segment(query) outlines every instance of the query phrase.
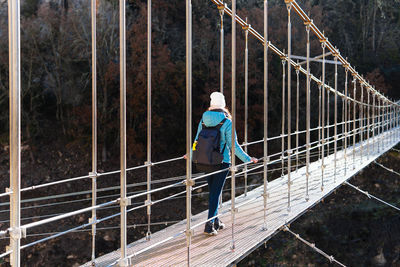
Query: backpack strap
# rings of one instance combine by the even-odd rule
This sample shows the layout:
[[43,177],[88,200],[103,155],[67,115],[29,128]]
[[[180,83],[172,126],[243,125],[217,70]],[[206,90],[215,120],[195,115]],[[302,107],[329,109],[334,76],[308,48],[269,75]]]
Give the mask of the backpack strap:
[[210,127],[206,126],[204,122],[202,122],[202,127],[205,128],[217,128],[219,130],[227,119],[226,116],[220,123],[215,126]]
[[216,126],[219,130],[220,129],[227,119],[226,117]]
[[[219,123],[219,124],[217,127],[219,131],[220,129],[227,119],[226,117]],[[224,146],[221,152],[222,153],[224,153],[224,151],[226,147],[226,141],[224,145]]]

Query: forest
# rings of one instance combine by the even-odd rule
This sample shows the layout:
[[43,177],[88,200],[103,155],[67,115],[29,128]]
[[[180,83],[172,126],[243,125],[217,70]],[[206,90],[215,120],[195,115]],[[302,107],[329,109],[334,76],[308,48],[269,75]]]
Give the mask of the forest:
[[[90,8],[88,1],[74,0],[24,0],[21,7],[22,99],[23,142],[29,152],[29,159],[35,161],[35,154],[43,142],[54,140],[62,141],[67,145],[72,142],[87,141],[91,138],[91,62]],[[395,99],[400,96],[397,85],[400,81],[400,1],[364,0],[317,1],[298,1],[341,52],[377,89]],[[152,44],[153,142],[155,157],[167,158],[169,150],[184,152],[185,98],[185,29],[184,2],[175,0],[162,1],[154,0],[152,4]],[[118,156],[119,77],[118,2],[111,0],[97,0],[97,64],[99,148],[102,162]],[[145,157],[146,127],[146,17],[147,1],[127,1],[127,98],[128,155],[131,162],[142,161]],[[219,89],[219,12],[211,2],[193,0],[193,99],[194,123],[208,104],[209,93]],[[0,13],[0,144],[7,147],[8,139],[8,32],[6,0],[1,2]],[[262,45],[253,38],[249,40],[249,92],[250,114],[261,114],[262,76]],[[287,15],[283,1],[269,1],[269,31],[271,42],[281,49],[286,47]],[[238,77],[237,82],[237,112],[239,136],[242,136],[244,109],[244,31],[238,31],[237,54]],[[270,115],[272,124],[280,122],[274,119],[278,114],[281,95],[281,74],[280,61],[277,56],[270,55],[270,100]],[[252,27],[261,32],[263,26],[262,1],[238,1],[238,14],[243,18],[247,17]],[[229,107],[230,91],[230,19],[225,15],[225,92]],[[305,29],[297,16],[293,18],[293,54],[305,56]],[[254,115],[249,118],[250,138],[262,135],[262,116]],[[321,55],[320,44],[314,36],[311,40],[311,55]],[[321,72],[321,64],[312,64],[312,73],[318,77]],[[333,74],[327,77],[328,83],[333,84]],[[343,80],[344,71],[340,69],[339,81]],[[304,79],[301,88],[303,93],[305,85]],[[327,66],[327,74],[332,66]]]

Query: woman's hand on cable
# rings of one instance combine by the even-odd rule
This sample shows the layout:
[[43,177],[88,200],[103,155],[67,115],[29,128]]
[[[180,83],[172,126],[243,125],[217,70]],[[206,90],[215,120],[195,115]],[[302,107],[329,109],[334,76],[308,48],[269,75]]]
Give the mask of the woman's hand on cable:
[[258,161],[258,159],[254,157],[252,157],[250,161],[253,163],[257,163]]
[[183,157],[186,161],[187,159],[187,154],[183,155]]

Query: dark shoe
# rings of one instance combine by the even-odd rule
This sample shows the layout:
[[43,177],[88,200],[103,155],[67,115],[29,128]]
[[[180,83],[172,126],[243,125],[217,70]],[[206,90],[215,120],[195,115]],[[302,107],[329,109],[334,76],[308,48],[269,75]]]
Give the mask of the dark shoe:
[[213,223],[209,221],[205,225],[204,234],[208,235],[209,236],[213,236],[217,235],[217,231],[215,230],[214,225]]
[[216,230],[220,230],[225,229],[225,224],[217,218],[215,218],[214,223],[214,227]]

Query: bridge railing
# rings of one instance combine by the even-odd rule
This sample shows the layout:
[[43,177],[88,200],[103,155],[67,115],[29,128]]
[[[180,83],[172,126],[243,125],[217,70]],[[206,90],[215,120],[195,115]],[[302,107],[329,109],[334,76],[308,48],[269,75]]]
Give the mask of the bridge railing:
[[[264,229],[267,229],[266,219],[268,175],[272,171],[281,170],[283,175],[288,175],[288,198],[287,207],[290,211],[291,196],[290,174],[301,165],[306,167],[306,187],[304,198],[309,199],[308,190],[309,166],[313,156],[321,160],[321,190],[324,190],[324,157],[333,154],[336,163],[338,149],[344,149],[343,155],[346,162],[355,164],[354,156],[358,152],[362,154],[365,145],[369,156],[369,149],[378,150],[387,145],[383,143],[388,134],[394,140],[399,138],[399,105],[388,99],[363,79],[317,27],[295,1],[285,0],[288,12],[288,41],[287,54],[276,47],[268,38],[268,1],[264,0],[264,35],[258,33],[247,21],[240,18],[236,13],[236,1],[232,0],[232,10],[222,0],[211,0],[218,7],[222,21],[225,13],[232,18],[232,122],[235,126],[236,84],[236,22],[240,25],[246,34],[246,51],[249,33],[262,43],[264,50],[264,138],[249,143],[246,136],[244,146],[263,144],[263,156],[259,158],[261,164],[249,165],[248,163],[236,164],[233,156],[231,170],[231,209],[227,211],[231,213],[232,223],[232,250],[235,246],[235,214],[239,206],[236,206],[236,177],[245,177],[245,192],[247,192],[247,175],[262,169],[263,179],[263,195],[248,199],[245,203],[263,198],[264,207]],[[121,169],[104,173],[97,172],[97,125],[96,72],[93,71],[92,98],[92,171],[87,175],[21,188],[20,123],[20,57],[19,0],[12,0],[9,7],[10,45],[10,189],[0,194],[0,198],[10,197],[10,216],[9,227],[0,232],[0,235],[10,239],[10,246],[0,257],[10,256],[11,266],[20,266],[20,250],[84,228],[92,227],[92,262],[96,257],[96,225],[116,217],[121,216],[121,255],[118,264],[125,267],[132,257],[179,236],[186,235],[187,242],[188,264],[190,265],[190,251],[193,229],[205,224],[206,220],[191,226],[191,207],[192,191],[204,187],[206,183],[196,185],[196,183],[210,174],[201,174],[196,176],[192,175],[190,155],[187,161],[187,171],[185,179],[178,177],[152,181],[151,168],[156,165],[166,164],[184,159],[179,157],[151,163],[151,0],[148,0],[148,66],[147,160],[145,164],[126,169],[126,83],[125,62],[126,58],[125,45],[125,1],[120,0],[120,31],[121,119]],[[186,195],[187,206],[186,229],[177,234],[133,254],[127,256],[127,213],[143,208],[147,208],[147,239],[151,239],[151,206],[175,198],[182,195]],[[21,225],[21,192],[29,191],[90,178],[92,185],[92,201],[91,206]],[[268,54],[270,50],[282,60],[282,133],[278,136],[268,137]],[[36,227],[88,212],[93,213],[89,222],[21,246],[21,240],[29,235],[28,231]],[[187,137],[186,151],[190,154],[192,139],[191,121],[192,117],[191,92],[192,62],[192,8],[190,0],[186,0],[186,23]],[[307,63],[305,68],[292,60],[291,49],[291,10],[295,11],[304,22],[307,35]],[[337,76],[337,64],[335,64],[335,86],[331,87],[325,83],[325,51],[326,47],[333,54],[335,62],[340,61],[345,70],[346,78],[343,92],[338,91]],[[119,196],[110,196],[111,200],[97,205],[97,179],[111,174],[120,174],[120,186],[109,190],[121,189]],[[310,31],[320,40],[323,52],[322,61],[322,75],[321,80],[310,73]],[[126,173],[132,171],[147,168],[147,191],[127,193]],[[306,75],[306,124],[302,131],[299,126],[299,74]],[[311,89],[310,84],[313,80],[318,85],[319,91],[318,127],[311,128]],[[297,79],[296,130],[292,132],[291,76],[294,69]],[[96,69],[96,1],[91,0],[92,18],[92,71]],[[175,189],[185,185],[185,190],[178,191],[167,197],[153,200],[152,195],[161,191]],[[325,92],[328,98],[333,94],[335,98],[334,122],[330,123],[329,106],[326,106]],[[119,207],[122,211],[102,218],[97,218],[97,210]],[[268,144],[281,141],[282,150],[275,153],[269,153]],[[353,76],[353,95],[351,96],[348,80],[348,72]],[[341,99],[342,117],[341,122],[338,116],[338,98]],[[143,204],[139,202],[132,206],[132,199],[147,197]],[[162,183],[173,182],[158,188],[150,188],[155,182]],[[369,145],[369,139],[380,140],[377,147]],[[305,142],[299,142],[300,136],[305,136]],[[223,29],[221,24],[221,40],[223,45]],[[221,55],[221,70],[225,64]],[[291,146],[292,139],[295,139],[295,146]],[[353,155],[353,160],[347,159],[349,155]],[[364,89],[368,98],[364,100]],[[352,148],[352,152],[346,153],[348,148]],[[357,90],[361,93],[357,100]],[[360,145],[356,152],[356,143]],[[312,135],[319,137],[312,140]],[[280,164],[278,168],[271,167]],[[299,163],[303,159],[306,163]]]

